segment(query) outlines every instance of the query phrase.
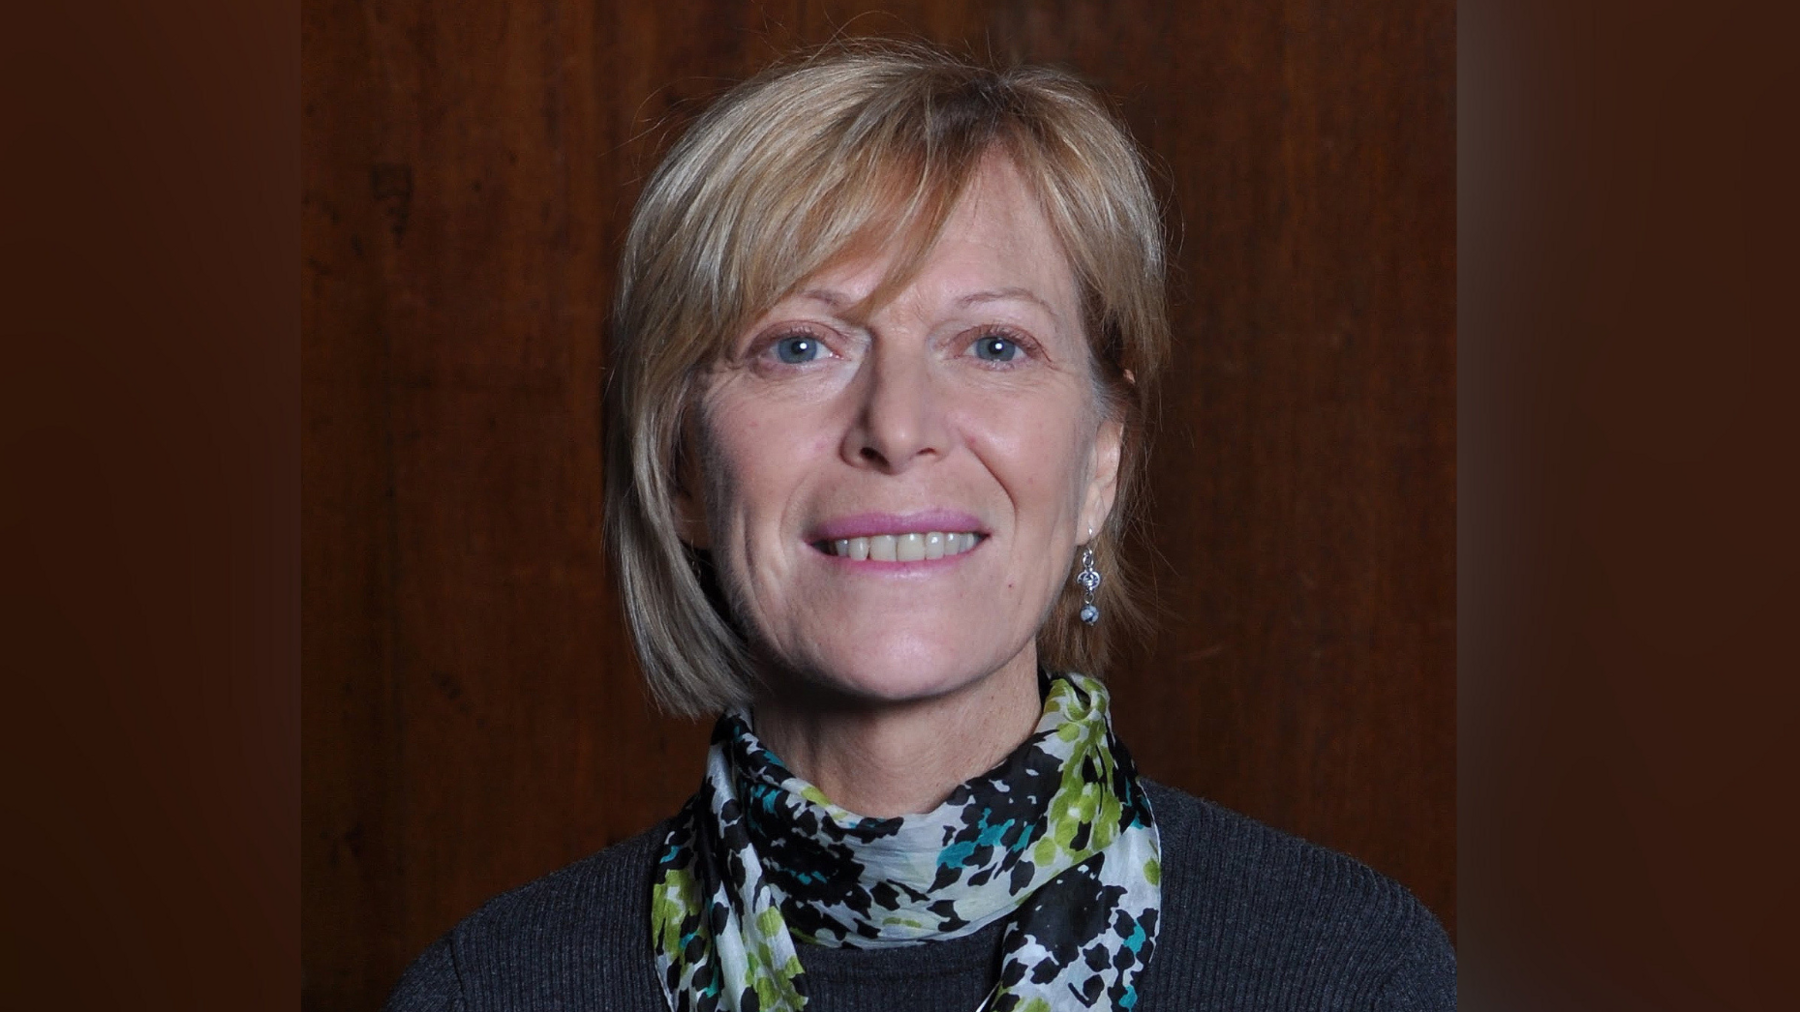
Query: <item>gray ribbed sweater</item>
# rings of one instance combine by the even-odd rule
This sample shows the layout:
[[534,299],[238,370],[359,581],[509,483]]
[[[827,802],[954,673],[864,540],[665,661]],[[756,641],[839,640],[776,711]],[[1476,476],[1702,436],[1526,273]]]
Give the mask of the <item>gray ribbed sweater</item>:
[[[1352,859],[1285,834],[1206,801],[1144,780],[1160,830],[1163,852],[1163,919],[1154,957],[1140,979],[1138,1012],[1185,1010],[1437,1010],[1455,1008],[1455,957],[1437,920],[1404,888]],[[649,877],[666,824],[490,901],[426,950],[404,975],[387,1002],[387,1012],[546,1012],[550,1010],[667,1011],[650,953]],[[887,950],[799,948],[809,990],[808,1012],[891,1012],[896,1009],[973,1012],[994,984],[1001,923],[966,938]]]

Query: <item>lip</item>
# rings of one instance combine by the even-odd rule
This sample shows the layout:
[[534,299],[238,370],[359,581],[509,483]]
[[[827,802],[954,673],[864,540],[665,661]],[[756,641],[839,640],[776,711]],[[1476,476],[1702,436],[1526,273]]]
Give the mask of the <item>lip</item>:
[[821,523],[806,533],[805,540],[815,542],[889,534],[922,534],[931,532],[988,534],[989,532],[978,518],[966,512],[948,509],[932,509],[904,514],[868,512],[834,518]]

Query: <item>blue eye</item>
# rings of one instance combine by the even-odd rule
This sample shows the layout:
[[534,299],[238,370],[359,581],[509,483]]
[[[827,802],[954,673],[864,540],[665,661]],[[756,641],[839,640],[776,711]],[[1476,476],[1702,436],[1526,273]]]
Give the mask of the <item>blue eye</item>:
[[1010,338],[1000,335],[988,335],[976,340],[974,347],[975,355],[983,361],[998,362],[1010,362],[1017,358],[1020,351],[1018,343]]
[[799,364],[811,361],[819,357],[822,351],[819,341],[815,338],[805,335],[794,335],[783,338],[776,342],[774,348],[777,356],[781,362],[789,364]]

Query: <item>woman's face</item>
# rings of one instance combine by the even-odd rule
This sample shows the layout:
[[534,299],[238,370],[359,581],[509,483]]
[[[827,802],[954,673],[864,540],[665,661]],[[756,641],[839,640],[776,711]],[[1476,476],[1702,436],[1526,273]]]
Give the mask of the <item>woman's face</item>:
[[886,257],[854,261],[815,276],[740,334],[703,385],[698,431],[705,488],[704,519],[687,503],[689,540],[710,548],[721,579],[779,693],[825,689],[868,701],[916,701],[971,687],[999,671],[1036,667],[1034,638],[1070,570],[1075,546],[1101,527],[1112,500],[1119,459],[1120,427],[1100,417],[1072,273],[1037,203],[1008,161],[991,157],[955,211],[922,270],[897,296],[861,320],[847,312],[884,278]]

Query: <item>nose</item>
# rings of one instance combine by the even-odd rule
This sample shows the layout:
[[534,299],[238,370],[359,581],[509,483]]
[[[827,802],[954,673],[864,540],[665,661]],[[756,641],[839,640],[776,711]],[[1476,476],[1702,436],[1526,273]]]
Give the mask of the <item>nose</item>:
[[877,339],[856,383],[855,417],[846,434],[841,452],[848,463],[897,474],[924,460],[940,457],[948,450],[948,431],[939,394],[935,389],[924,349]]

